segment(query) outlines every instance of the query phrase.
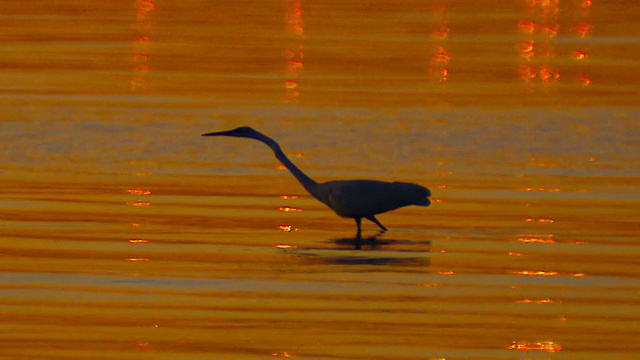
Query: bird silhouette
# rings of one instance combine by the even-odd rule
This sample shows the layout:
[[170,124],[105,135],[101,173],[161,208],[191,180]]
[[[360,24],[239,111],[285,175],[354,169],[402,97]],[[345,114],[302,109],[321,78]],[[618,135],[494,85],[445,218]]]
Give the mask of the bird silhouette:
[[278,143],[269,137],[252,128],[244,126],[232,130],[206,133],[201,136],[224,136],[254,139],[262,142],[271,148],[277,158],[292,174],[305,189],[315,198],[330,208],[340,217],[356,219],[357,231],[355,238],[356,249],[360,249],[361,235],[361,223],[363,218],[371,221],[380,227],[382,233],[388,229],[377,220],[375,215],[410,205],[430,206],[430,190],[417,184],[404,182],[387,182],[371,180],[341,180],[318,183],[309,177],[290,161],[281,149]]

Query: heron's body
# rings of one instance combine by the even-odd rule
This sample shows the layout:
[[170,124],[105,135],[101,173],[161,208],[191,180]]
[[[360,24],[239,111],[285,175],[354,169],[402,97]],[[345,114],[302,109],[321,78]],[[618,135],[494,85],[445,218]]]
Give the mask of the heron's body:
[[412,205],[427,206],[431,203],[428,198],[431,195],[429,189],[413,183],[399,182],[387,182],[371,180],[341,180],[318,183],[314,181],[293,164],[282,151],[280,147],[274,140],[259,132],[249,127],[241,127],[233,130],[203,134],[203,136],[226,136],[251,138],[263,142],[272,149],[276,157],[296,178],[300,183],[310,194],[333,210],[337,215],[347,218],[354,218],[357,225],[356,244],[358,248],[361,235],[361,219],[365,218],[373,222],[384,231],[388,230],[375,217],[375,215],[393,210],[402,207]]
[[428,205],[424,202],[429,194],[427,189],[416,184],[399,182],[386,182],[370,180],[345,180],[341,181],[331,181],[316,185],[320,189],[315,197],[336,212],[339,216],[347,218],[367,217],[386,212],[410,205]]

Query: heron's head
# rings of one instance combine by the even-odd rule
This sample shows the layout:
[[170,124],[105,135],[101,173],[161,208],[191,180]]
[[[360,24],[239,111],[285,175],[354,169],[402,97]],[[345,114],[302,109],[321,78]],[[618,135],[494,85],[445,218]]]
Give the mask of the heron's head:
[[258,140],[262,140],[266,137],[263,134],[257,131],[250,127],[244,126],[232,130],[216,132],[213,132],[202,134],[202,136],[225,136],[232,137],[249,138]]

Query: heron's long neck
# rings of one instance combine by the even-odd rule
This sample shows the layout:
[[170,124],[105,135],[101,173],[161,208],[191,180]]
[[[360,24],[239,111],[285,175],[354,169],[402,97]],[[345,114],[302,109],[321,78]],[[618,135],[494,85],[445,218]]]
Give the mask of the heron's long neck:
[[291,162],[281,149],[278,143],[272,139],[265,136],[263,142],[269,146],[273,151],[276,157],[293,175],[306,190],[313,195],[314,195],[317,183],[303,172],[296,166]]

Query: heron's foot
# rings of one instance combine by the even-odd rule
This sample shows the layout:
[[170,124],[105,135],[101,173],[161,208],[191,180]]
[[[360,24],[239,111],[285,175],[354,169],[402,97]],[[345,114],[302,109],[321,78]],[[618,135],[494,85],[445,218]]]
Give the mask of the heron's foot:
[[375,234],[372,236],[361,238],[363,237],[355,237],[354,240],[354,245],[356,250],[361,250],[362,245],[363,241],[364,241],[367,246],[374,247],[376,246],[378,242],[377,241],[378,237],[379,237],[385,233],[385,231],[379,231],[379,232]]
[[372,236],[365,238],[371,242],[375,242],[376,239],[380,236],[381,236],[387,232],[386,228],[385,230],[381,230],[377,232],[377,233]]

